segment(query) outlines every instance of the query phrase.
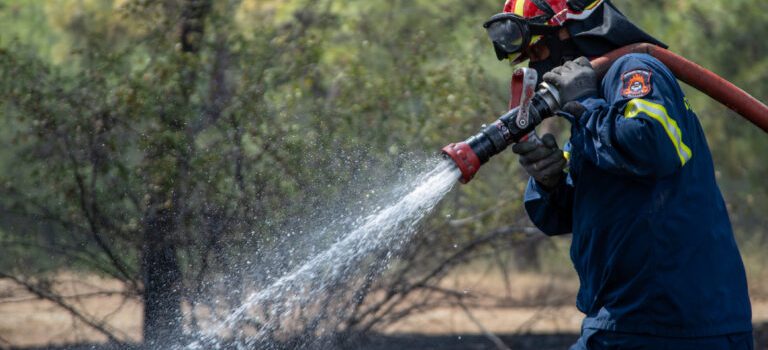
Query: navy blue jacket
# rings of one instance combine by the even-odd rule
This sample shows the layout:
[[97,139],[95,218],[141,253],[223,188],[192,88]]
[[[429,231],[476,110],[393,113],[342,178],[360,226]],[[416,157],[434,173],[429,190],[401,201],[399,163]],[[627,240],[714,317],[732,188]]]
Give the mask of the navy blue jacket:
[[672,73],[660,62],[649,55],[631,54],[618,59],[603,78],[600,97],[592,96],[579,100],[588,110],[581,116],[563,115],[572,122],[572,136],[565,148],[569,155],[568,176],[554,189],[547,192],[530,179],[525,196],[525,207],[533,223],[549,236],[573,232],[571,257],[581,283],[576,305],[586,316],[583,326],[588,328],[677,337],[699,337],[751,331],[751,310],[744,268],[732,231],[723,198],[716,183],[712,158],[700,124]]

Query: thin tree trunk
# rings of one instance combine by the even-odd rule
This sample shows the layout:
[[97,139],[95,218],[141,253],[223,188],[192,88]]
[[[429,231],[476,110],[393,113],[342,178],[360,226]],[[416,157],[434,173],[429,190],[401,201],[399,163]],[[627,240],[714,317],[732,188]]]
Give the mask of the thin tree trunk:
[[175,247],[169,238],[174,229],[173,224],[172,211],[166,210],[161,210],[146,224],[142,260],[142,264],[144,275],[144,323],[143,335],[145,345],[149,348],[168,348],[179,343],[183,336],[181,306],[181,273]]
[[[190,160],[194,145],[193,132],[177,115],[170,120],[165,121],[172,130],[184,136],[185,142],[173,153],[178,154],[176,161],[176,176],[172,190],[158,197],[151,208],[163,207],[161,203],[170,200],[170,209],[158,209],[154,214],[150,212],[146,222],[142,261],[144,276],[144,342],[146,347],[151,349],[160,348],[166,349],[181,345],[183,338],[183,316],[181,311],[182,297],[182,275],[173,238],[177,230],[183,230],[181,219],[185,213],[185,202],[189,184]],[[182,3],[179,41],[183,52],[194,55],[198,54],[204,39],[205,20],[212,8],[212,0],[186,0]],[[179,91],[184,102],[190,104],[190,97],[194,92],[198,74],[197,67],[181,67]]]

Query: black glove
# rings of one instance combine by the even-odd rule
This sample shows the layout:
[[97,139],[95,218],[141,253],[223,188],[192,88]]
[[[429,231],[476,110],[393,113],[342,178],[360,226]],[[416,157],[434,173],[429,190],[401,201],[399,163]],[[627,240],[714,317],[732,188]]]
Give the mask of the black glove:
[[580,57],[575,60],[566,62],[561,66],[555,68],[543,75],[543,80],[552,85],[558,90],[560,97],[560,103],[563,105],[568,102],[573,101],[585,96],[593,95],[597,95],[597,78],[595,72],[587,58]]
[[550,134],[545,134],[542,138],[541,143],[534,141],[528,141],[515,144],[512,148],[513,152],[520,155],[520,163],[526,171],[532,177],[547,190],[550,190],[556,186],[564,175],[563,169],[565,168],[567,162],[562,151],[558,147],[554,136]]

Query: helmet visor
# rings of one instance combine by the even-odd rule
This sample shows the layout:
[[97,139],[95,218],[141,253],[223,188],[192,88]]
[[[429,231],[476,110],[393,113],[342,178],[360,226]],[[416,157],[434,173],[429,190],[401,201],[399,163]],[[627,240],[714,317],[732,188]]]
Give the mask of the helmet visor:
[[491,21],[484,25],[488,35],[493,44],[498,59],[502,60],[514,55],[520,54],[525,45],[526,37],[523,23],[507,18]]
[[518,63],[526,59],[524,50],[542,35],[551,35],[557,33],[560,27],[547,25],[547,16],[540,16],[529,18],[524,18],[512,13],[500,13],[493,16],[483,24],[494,47],[498,59],[503,60],[508,58],[514,63]]

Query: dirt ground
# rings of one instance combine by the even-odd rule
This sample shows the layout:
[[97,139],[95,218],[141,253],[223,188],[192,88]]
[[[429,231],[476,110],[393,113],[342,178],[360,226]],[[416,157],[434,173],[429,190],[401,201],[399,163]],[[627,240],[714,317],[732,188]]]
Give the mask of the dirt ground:
[[[460,273],[445,280],[444,287],[464,291],[469,308],[449,307],[436,309],[408,317],[372,336],[363,348],[376,350],[409,348],[472,349],[494,348],[488,334],[496,335],[513,349],[563,349],[577,337],[582,316],[573,305],[578,282],[572,277],[546,277],[530,274],[515,274],[507,284],[503,279],[468,273]],[[71,344],[89,344],[105,342],[106,338],[52,303],[37,299],[18,286],[8,281],[0,281],[0,349],[23,348],[53,348]],[[73,301],[91,316],[106,317],[111,328],[124,340],[135,342],[140,341],[142,306],[138,303],[118,296],[96,294]],[[120,283],[95,277],[66,274],[62,279],[68,281],[58,287],[66,295],[88,293],[97,290],[120,291]],[[768,299],[762,291],[754,291],[753,296],[754,323],[768,325]],[[550,298],[538,305],[529,301]],[[538,344],[532,348],[525,344]]]
[[[108,339],[92,329],[52,302],[41,300],[12,282],[3,280],[0,284],[0,349],[49,345],[58,345],[89,342],[103,342]],[[85,297],[76,299],[68,298],[67,302],[72,302],[80,309],[97,319],[106,319],[111,330],[122,336],[122,339],[140,341],[142,305],[134,300],[112,295],[93,294]],[[57,278],[64,282],[58,288],[63,296],[94,293],[98,291],[121,291],[120,282],[101,278],[71,274],[63,274]]]

